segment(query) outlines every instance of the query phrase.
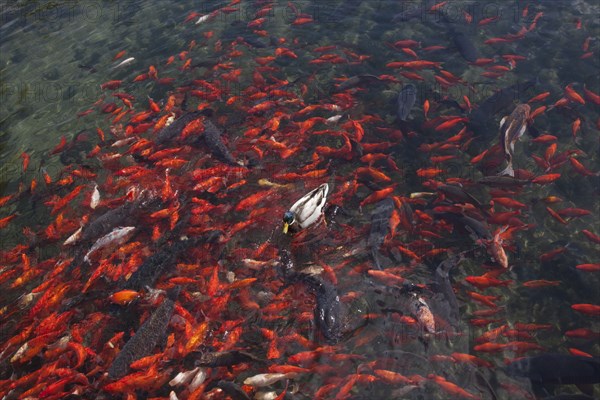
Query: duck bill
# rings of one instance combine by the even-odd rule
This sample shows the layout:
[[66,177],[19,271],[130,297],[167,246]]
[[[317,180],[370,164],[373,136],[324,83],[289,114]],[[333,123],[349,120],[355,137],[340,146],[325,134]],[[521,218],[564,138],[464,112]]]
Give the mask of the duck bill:
[[283,229],[283,233],[286,234],[288,233],[289,225],[288,223],[284,223]]

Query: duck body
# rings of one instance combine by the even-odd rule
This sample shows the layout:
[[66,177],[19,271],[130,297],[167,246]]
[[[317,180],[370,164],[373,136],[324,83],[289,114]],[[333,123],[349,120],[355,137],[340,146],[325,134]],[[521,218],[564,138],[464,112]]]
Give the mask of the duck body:
[[289,232],[297,232],[310,226],[317,222],[323,213],[327,198],[329,188],[327,183],[322,184],[305,195],[293,204],[289,210],[284,214],[283,221],[283,233],[286,234]]

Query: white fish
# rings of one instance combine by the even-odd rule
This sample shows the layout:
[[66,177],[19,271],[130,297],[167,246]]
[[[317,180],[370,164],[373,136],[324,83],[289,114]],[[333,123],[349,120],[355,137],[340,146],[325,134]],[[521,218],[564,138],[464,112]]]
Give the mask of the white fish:
[[192,381],[188,386],[188,390],[190,393],[195,391],[206,379],[208,375],[206,368],[200,368],[199,370],[194,377]]
[[277,392],[273,391],[269,391],[271,392],[257,392],[254,397],[255,400],[274,400],[276,399],[278,395]]
[[335,115],[326,119],[326,124],[330,124],[329,125],[337,123],[342,117],[344,115],[342,114],[338,115]]
[[97,184],[96,183],[90,200],[90,208],[94,209],[99,205],[100,199],[100,195]]
[[171,391],[169,395],[169,400],[179,400],[175,392],[173,391]]
[[24,309],[24,308],[28,307],[30,303],[42,294],[41,292],[38,293],[31,293],[24,295],[21,296],[18,303],[20,307]]
[[131,57],[124,60],[118,64],[114,66],[111,68],[112,70],[116,69],[120,67],[122,67],[132,63],[136,59],[133,57]]
[[131,236],[136,227],[118,227],[114,229],[114,230],[97,240],[92,247],[84,257],[84,261],[88,263],[90,262],[90,255],[102,248],[106,247],[110,245],[119,245],[125,242]]
[[201,367],[197,367],[193,369],[188,371],[183,372],[179,372],[169,383],[170,386],[177,386],[186,384],[194,378],[200,368]]
[[133,136],[127,138],[118,140],[114,142],[111,146],[112,147],[122,147],[127,145],[136,140],[137,140],[137,138]]
[[195,24],[197,25],[206,21],[207,21],[210,16],[210,14],[205,14],[207,15],[202,16],[197,20]]
[[264,374],[260,374],[250,377],[246,378],[243,383],[250,386],[261,387],[268,386],[274,383],[284,379],[296,376],[296,373],[286,373],[288,374],[280,373],[266,373]]
[[82,226],[68,238],[67,238],[63,244],[65,246],[73,244],[78,241],[81,236],[83,226]]
[[167,127],[173,123],[175,119],[175,114],[171,113],[170,117],[166,119],[165,126],[163,127]]
[[258,269],[270,264],[272,262],[270,261],[264,261],[247,258],[242,260],[242,264],[247,268],[253,269]]

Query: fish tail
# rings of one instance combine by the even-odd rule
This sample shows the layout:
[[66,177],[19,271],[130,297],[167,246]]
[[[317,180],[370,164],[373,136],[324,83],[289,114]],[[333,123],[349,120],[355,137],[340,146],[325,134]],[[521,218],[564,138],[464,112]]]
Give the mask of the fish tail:
[[375,265],[378,270],[382,270],[381,264],[379,258],[379,252],[377,248],[376,247],[372,247],[371,250],[371,254],[373,259],[375,263]]
[[509,162],[508,166],[502,171],[497,175],[501,176],[506,175],[513,177],[514,177],[514,170],[511,162]]

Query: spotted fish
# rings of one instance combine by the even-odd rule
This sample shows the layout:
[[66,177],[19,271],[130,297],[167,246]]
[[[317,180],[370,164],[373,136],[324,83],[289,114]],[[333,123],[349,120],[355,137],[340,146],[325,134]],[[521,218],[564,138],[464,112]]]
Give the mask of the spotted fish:
[[514,176],[513,163],[514,147],[516,142],[523,134],[527,128],[527,121],[529,117],[530,106],[526,104],[518,104],[510,116],[505,116],[500,123],[500,138],[506,160],[508,161],[508,166],[498,175],[505,175]]

